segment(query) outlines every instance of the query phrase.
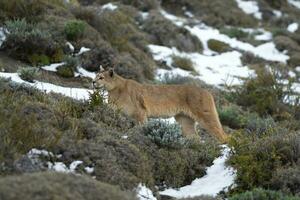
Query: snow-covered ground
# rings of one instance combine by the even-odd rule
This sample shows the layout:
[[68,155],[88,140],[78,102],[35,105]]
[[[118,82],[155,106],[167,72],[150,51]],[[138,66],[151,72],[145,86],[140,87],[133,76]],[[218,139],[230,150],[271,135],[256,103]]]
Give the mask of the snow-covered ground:
[[223,145],[222,155],[218,158],[213,161],[213,165],[207,168],[206,173],[207,173],[204,177],[196,179],[189,185],[182,187],[178,189],[173,189],[171,188],[160,192],[160,194],[178,198],[197,197],[195,196],[205,195],[216,196],[220,191],[225,190],[230,186],[234,184],[235,175],[236,173],[234,169],[225,165],[226,160],[229,155],[230,149],[225,145]]
[[2,27],[0,27],[0,47],[1,47],[3,42],[5,41],[6,37],[5,32],[4,34],[5,29]]
[[118,6],[114,4],[110,3],[106,3],[108,4],[104,4],[102,7],[103,10],[108,10],[112,11],[118,8]]
[[288,4],[289,3],[295,7],[299,9],[300,9],[300,1],[298,0],[288,0]]
[[292,23],[288,25],[287,29],[288,31],[293,33],[297,31],[298,29],[299,24],[297,23]]
[[36,88],[47,93],[48,93],[52,92],[61,94],[78,100],[87,100],[89,97],[89,93],[92,93],[92,90],[83,88],[73,88],[60,86],[53,84],[44,82],[36,81],[34,83],[30,83],[21,79],[17,73],[8,73],[0,72],[0,77],[4,78],[11,79],[11,81],[22,84],[25,84]]
[[[77,160],[73,161],[69,166],[69,168],[65,163],[61,162],[51,162],[50,160],[59,158],[62,156],[60,155],[54,155],[53,153],[46,150],[42,150],[34,148],[27,153],[28,158],[35,162],[36,163],[41,162],[39,163],[45,162],[44,159],[47,159],[48,159],[47,164],[48,170],[65,173],[76,173],[76,169],[79,165],[83,165],[83,161]],[[93,167],[84,167],[85,171],[90,174],[93,173],[94,169]],[[39,159],[42,157],[44,158],[43,160]]]
[[256,1],[248,0],[236,0],[237,3],[239,8],[243,10],[246,14],[252,15],[256,18],[260,20],[262,19],[262,14],[259,10],[258,3]]
[[141,200],[156,200],[158,199],[154,196],[152,191],[144,185],[140,183],[136,189],[138,199]]

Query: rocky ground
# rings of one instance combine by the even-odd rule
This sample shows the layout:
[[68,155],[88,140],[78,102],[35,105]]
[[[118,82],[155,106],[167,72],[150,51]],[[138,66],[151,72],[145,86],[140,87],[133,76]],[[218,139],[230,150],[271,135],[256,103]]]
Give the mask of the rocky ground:
[[[212,199],[300,199],[300,124],[300,98],[300,0],[228,0],[225,4],[223,0],[121,0],[117,1],[99,0],[11,0],[0,2],[0,193],[0,199],[172,199],[179,198],[199,200]],[[213,93],[224,129],[230,134],[230,140],[225,149],[201,128],[197,127],[202,141],[191,141],[182,137],[179,127],[170,120],[153,120],[140,127],[135,121],[119,111],[112,110],[105,102],[105,92],[92,90],[90,84],[101,64],[104,68],[113,67],[119,75],[142,83],[161,84],[194,84],[206,88]]]

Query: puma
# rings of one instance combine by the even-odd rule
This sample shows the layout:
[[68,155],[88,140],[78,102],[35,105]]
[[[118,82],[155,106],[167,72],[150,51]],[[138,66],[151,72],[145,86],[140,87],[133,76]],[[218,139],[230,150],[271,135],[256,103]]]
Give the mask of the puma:
[[105,87],[108,92],[108,102],[135,119],[141,124],[145,123],[148,117],[175,117],[176,121],[181,125],[183,135],[188,138],[199,137],[196,133],[195,128],[195,122],[197,122],[211,134],[217,138],[221,142],[226,142],[227,136],[224,132],[217,113],[213,97],[207,90],[191,85],[160,85],[142,84],[132,80],[123,78],[115,73],[111,67],[110,69],[98,72],[93,82],[94,87]]

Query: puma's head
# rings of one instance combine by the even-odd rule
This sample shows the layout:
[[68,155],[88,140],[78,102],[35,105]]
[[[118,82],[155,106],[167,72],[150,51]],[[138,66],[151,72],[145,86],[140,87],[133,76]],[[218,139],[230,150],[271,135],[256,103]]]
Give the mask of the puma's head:
[[99,88],[104,87],[109,90],[114,88],[115,86],[114,81],[115,77],[115,73],[113,69],[111,68],[105,70],[101,67],[99,72],[96,75],[95,79],[93,81],[93,87],[95,88]]

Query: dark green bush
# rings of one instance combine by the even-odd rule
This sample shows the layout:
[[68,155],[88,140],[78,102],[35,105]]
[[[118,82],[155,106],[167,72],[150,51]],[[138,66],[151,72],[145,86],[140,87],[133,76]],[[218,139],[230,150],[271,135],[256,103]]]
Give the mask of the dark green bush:
[[284,85],[279,82],[278,72],[268,70],[263,68],[257,71],[257,76],[253,77],[247,78],[241,86],[234,87],[232,88],[231,97],[236,103],[240,105],[249,107],[261,115],[271,115],[276,117],[280,119],[285,117],[287,112],[290,112],[288,106],[284,104],[285,100],[284,99],[291,95],[291,91],[287,87],[287,91]]
[[20,77],[22,79],[29,82],[33,83],[35,78],[36,78],[38,69],[34,67],[24,67],[18,70],[18,74]]
[[178,124],[173,124],[160,120],[150,120],[144,127],[143,133],[146,135],[159,146],[166,147],[176,148],[177,146],[181,146],[185,144],[185,140],[181,134],[181,130]]
[[300,198],[283,194],[283,193],[277,191],[267,190],[259,188],[258,189],[254,189],[251,191],[247,191],[247,192],[235,195],[229,198],[229,200],[299,200]]
[[[231,138],[231,145],[233,145],[235,151],[230,158],[229,162],[237,169],[237,175],[236,182],[237,186],[233,191],[243,191],[251,189],[255,187],[259,187],[270,188],[270,181],[274,175],[273,173],[278,169],[284,167],[291,166],[295,163],[299,162],[300,155],[299,144],[299,134],[290,133],[286,130],[281,128],[268,128],[265,133],[259,136],[243,132],[236,132]],[[279,186],[284,188],[284,185]]]
[[92,109],[98,106],[103,106],[104,102],[104,90],[102,89],[96,89],[92,91],[94,92],[93,93],[89,93],[89,104]]
[[71,20],[66,23],[64,31],[68,40],[72,40],[73,41],[79,39],[83,36],[85,30],[85,26],[86,26],[84,22],[80,20]]
[[57,68],[57,74],[63,77],[68,78],[74,77],[75,71],[77,71],[77,67],[79,63],[79,61],[77,57],[70,56],[66,56],[63,61],[64,61],[64,65],[62,65]]

